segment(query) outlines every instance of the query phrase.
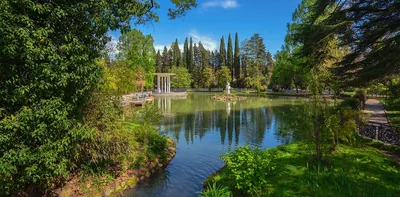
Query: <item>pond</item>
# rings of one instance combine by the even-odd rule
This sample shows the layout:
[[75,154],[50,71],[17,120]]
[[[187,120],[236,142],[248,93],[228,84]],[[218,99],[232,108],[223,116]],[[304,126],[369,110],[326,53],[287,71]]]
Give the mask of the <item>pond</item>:
[[247,100],[228,103],[219,101],[215,101],[210,98],[217,93],[191,93],[185,98],[156,98],[155,103],[163,113],[166,115],[160,124],[160,131],[173,138],[177,146],[177,150],[176,155],[167,168],[160,171],[148,179],[140,183],[134,188],[125,192],[124,196],[129,197],[166,196],[170,197],[181,196],[187,197],[200,195],[196,192],[202,191],[202,183],[206,178],[224,165],[219,155],[233,150],[238,147],[248,144],[253,147],[268,148],[275,147],[281,144],[290,142],[290,137],[283,137],[279,135],[279,126],[283,124],[291,107],[301,104],[301,99],[290,97],[269,97],[246,94]]

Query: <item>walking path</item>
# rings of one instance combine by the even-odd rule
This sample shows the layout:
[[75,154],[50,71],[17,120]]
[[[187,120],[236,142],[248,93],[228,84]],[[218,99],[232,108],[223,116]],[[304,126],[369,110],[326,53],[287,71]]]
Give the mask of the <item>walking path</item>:
[[368,99],[366,102],[364,110],[364,113],[366,113],[370,114],[370,117],[368,119],[369,122],[371,122],[383,124],[389,124],[387,116],[385,112],[384,107],[380,102],[379,100],[375,99]]

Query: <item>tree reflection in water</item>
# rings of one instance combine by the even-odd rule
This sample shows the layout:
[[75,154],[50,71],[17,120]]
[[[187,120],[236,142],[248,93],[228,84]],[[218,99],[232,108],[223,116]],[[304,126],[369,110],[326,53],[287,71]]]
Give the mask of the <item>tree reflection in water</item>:
[[242,139],[245,144],[261,146],[266,132],[273,132],[277,139],[283,143],[291,142],[291,138],[287,136],[281,136],[277,128],[271,130],[271,126],[276,126],[287,117],[284,114],[290,113],[290,107],[299,104],[299,101],[295,102],[291,99],[278,98],[276,102],[275,99],[260,97],[252,97],[244,101],[230,102],[213,101],[210,94],[201,94],[195,93],[189,95],[187,99],[167,98],[161,98],[156,100],[162,111],[166,114],[161,124],[161,130],[172,137],[179,143],[181,132],[187,144],[194,143],[195,138],[201,139],[209,133],[219,132],[221,146],[227,144],[229,149],[233,146],[237,147]]
[[205,93],[190,93],[186,99],[168,98],[156,98],[155,103],[163,112],[165,116],[160,125],[160,130],[175,140],[177,147],[177,154],[168,167],[150,178],[141,183],[134,189],[126,192],[124,196],[194,196],[199,196],[195,193],[199,191],[203,188],[202,182],[205,178],[220,168],[224,165],[219,156],[240,146],[247,144],[264,148],[274,147],[280,144],[292,141],[292,137],[280,132],[279,127],[290,120],[290,108],[301,106],[301,99],[286,97],[259,97],[246,94],[247,100],[227,103],[214,100],[210,98],[215,94]]

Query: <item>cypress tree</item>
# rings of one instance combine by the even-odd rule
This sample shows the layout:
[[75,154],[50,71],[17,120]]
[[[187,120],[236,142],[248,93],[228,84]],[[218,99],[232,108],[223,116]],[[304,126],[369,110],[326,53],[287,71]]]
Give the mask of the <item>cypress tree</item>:
[[156,71],[158,72],[162,72],[162,58],[160,52],[160,50],[158,50],[156,56]]
[[188,68],[187,64],[188,60],[188,52],[189,48],[188,47],[188,40],[186,37],[184,44],[182,58],[182,63],[181,61],[182,66]]
[[233,66],[234,64],[234,75],[237,80],[240,78],[241,71],[240,58],[240,52],[239,43],[238,34],[236,31],[235,40],[235,45],[234,54],[234,58],[233,62],[234,60]]
[[198,49],[201,56],[200,61],[201,70],[205,69],[209,64],[209,53],[204,47],[201,42],[199,42],[199,46]]
[[196,68],[201,66],[201,51],[199,50],[199,46],[198,48],[195,42],[193,49],[193,53],[194,65],[195,70]]
[[215,56],[214,51],[211,51],[210,53],[210,57],[209,66],[213,69],[214,69],[215,63],[214,58],[215,60]]
[[194,58],[193,55],[194,57],[193,44],[192,37],[190,37],[190,41],[189,52],[188,57],[189,55],[188,62],[188,69],[190,73],[193,73],[194,62]]
[[[233,75],[233,69],[234,71],[233,64],[233,49],[231,35],[229,34],[228,38],[228,42],[227,57],[227,61],[226,63],[228,67],[231,71],[232,75]],[[233,76],[231,77],[233,78]]]
[[168,50],[166,46],[165,45],[163,50],[162,57],[162,67],[161,72],[167,72],[167,71],[169,67],[169,58],[170,60]]
[[213,70],[214,72],[215,73],[218,68],[219,70],[220,62],[220,54],[218,50],[215,50],[214,55],[214,60],[213,58],[214,64]]
[[219,50],[220,56],[220,62],[219,67],[226,66],[226,51],[225,46],[224,37],[222,36],[220,44],[220,52]]
[[174,56],[172,48],[172,45],[171,47],[168,51],[168,59],[169,57],[167,67],[167,72],[171,71],[172,68],[174,64]]
[[176,67],[180,66],[181,58],[181,53],[179,47],[178,41],[176,38],[176,40],[172,45],[171,49],[173,54],[173,61],[172,66],[176,66]]

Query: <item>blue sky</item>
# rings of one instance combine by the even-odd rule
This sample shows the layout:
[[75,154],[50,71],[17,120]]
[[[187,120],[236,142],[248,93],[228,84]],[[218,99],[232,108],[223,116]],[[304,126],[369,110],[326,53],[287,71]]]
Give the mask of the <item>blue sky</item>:
[[[173,20],[169,20],[167,14],[168,8],[173,7],[169,0],[159,0],[160,8],[154,11],[160,15],[160,20],[157,24],[155,22],[148,24],[134,27],[139,29],[146,34],[151,34],[154,39],[154,44],[156,49],[162,49],[165,44],[168,48],[177,37],[179,45],[183,45],[185,38],[191,36],[195,42],[201,41],[205,47],[211,50],[219,49],[219,45],[221,36],[225,38],[226,45],[229,32],[234,42],[234,33],[238,32],[240,42],[247,38],[250,38],[254,33],[258,33],[263,37],[267,49],[274,55],[280,48],[284,41],[284,37],[286,33],[286,24],[291,21],[292,12],[302,0],[197,0],[198,7],[187,12],[186,16]],[[115,39],[119,38],[120,32],[110,32],[110,35]]]

